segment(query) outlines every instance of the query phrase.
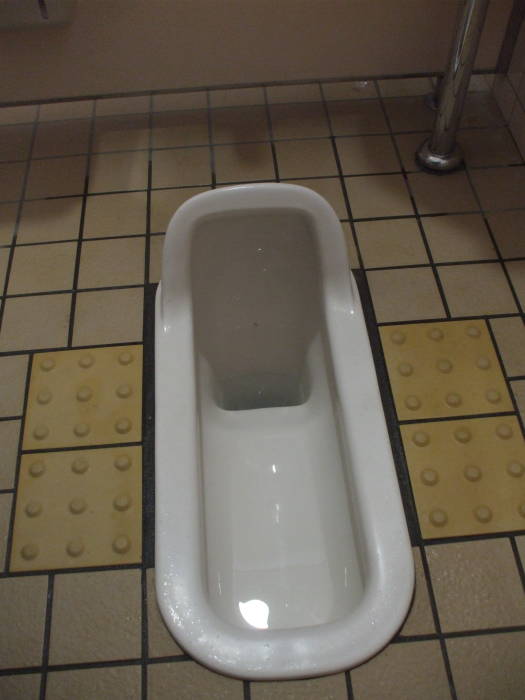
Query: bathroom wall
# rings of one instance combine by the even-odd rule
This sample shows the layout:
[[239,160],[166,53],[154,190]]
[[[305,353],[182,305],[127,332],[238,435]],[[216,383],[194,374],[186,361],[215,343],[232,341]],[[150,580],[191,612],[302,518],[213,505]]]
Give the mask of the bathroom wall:
[[507,121],[523,157],[525,158],[525,22],[523,20],[507,75],[498,75],[495,80],[494,87],[494,94]]
[[[6,103],[56,98],[247,83],[404,74],[443,70],[455,24],[459,0],[79,0],[73,24],[64,27],[0,30],[0,63],[2,67],[0,102]],[[477,61],[477,68],[494,70],[513,0],[492,0]]]

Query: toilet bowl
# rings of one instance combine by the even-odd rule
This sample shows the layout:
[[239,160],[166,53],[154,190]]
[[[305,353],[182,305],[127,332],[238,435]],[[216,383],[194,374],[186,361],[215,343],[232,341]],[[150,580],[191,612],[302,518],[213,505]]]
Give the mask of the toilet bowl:
[[340,222],[326,201],[311,190],[293,185],[267,183],[231,187],[199,194],[183,204],[172,218],[165,238],[161,278],[156,297],[156,589],[159,606],[167,627],[186,652],[213,670],[245,679],[279,679],[317,676],[356,666],[380,650],[398,630],[406,615],[413,589],[413,560],[361,303],[349,266]]

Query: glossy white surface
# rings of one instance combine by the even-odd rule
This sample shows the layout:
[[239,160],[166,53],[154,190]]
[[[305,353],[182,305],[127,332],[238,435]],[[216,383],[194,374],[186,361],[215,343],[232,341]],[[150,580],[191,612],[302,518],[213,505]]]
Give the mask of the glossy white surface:
[[348,668],[368,658],[390,640],[405,616],[413,588],[413,563],[367,335],[357,293],[349,272],[341,226],[328,204],[312,191],[291,185],[265,184],[226,188],[196,196],[177,211],[167,232],[156,310],[156,574],[159,604],[167,625],[182,646],[199,661],[219,671],[244,678],[287,678],[312,676]]

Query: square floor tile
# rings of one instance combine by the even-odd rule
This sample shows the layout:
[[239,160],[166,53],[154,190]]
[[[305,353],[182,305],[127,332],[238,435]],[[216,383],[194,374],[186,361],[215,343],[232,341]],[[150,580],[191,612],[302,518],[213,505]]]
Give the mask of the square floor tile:
[[148,625],[148,653],[150,657],[154,658],[158,657],[180,655],[184,654],[183,650],[180,648],[167,628],[162,618],[157,603],[155,587],[155,574],[154,569],[147,569],[147,603]]
[[214,147],[215,170],[217,181],[225,183],[230,182],[270,181],[275,179],[275,172],[271,148],[267,143],[220,146]]
[[141,437],[142,393],[142,345],[129,346],[117,346],[37,354],[34,358],[29,389],[23,445],[24,450],[111,444],[123,442],[139,442]]
[[28,157],[33,129],[33,125],[12,125],[8,126],[0,126],[0,161],[24,160]]
[[478,700],[490,700],[497,698],[508,700],[520,700],[525,686],[525,666],[523,662],[523,649],[525,645],[525,632],[520,632],[501,634],[492,634],[451,639],[447,639],[446,644],[455,685],[459,700],[474,698]]
[[144,284],[145,266],[145,236],[131,238],[88,241],[83,241],[82,248],[78,284],[78,288],[86,288],[120,286],[139,284]]
[[424,264],[428,263],[428,258],[418,224],[415,218],[409,219],[387,219],[375,221],[362,221],[355,224],[360,248],[365,268]]
[[[438,270],[440,279],[444,290],[451,314],[455,317],[477,315],[514,313],[517,309],[501,265],[497,263],[482,263],[469,265],[440,266]],[[486,291],[490,289],[490,295]]]
[[149,148],[150,139],[148,115],[143,114],[141,115],[127,115],[100,117],[95,120],[94,127],[93,140],[91,148],[92,152],[97,152],[127,150],[136,150]]
[[83,292],[77,293],[73,339],[73,345],[85,345],[130,342],[141,342],[143,334],[143,289],[139,288],[102,291]]
[[151,233],[165,232],[171,219],[178,207],[190,198],[202,192],[206,192],[208,188],[182,188],[178,189],[152,190],[151,195],[150,218],[150,229]]
[[408,174],[408,181],[414,197],[416,205],[420,214],[439,213],[449,213],[461,211],[473,211],[479,208],[467,178],[464,172],[453,173],[443,177],[437,177],[424,172]]
[[51,452],[40,455],[27,454],[22,457],[18,489],[10,566],[10,571],[28,571],[141,563],[142,504],[141,497],[142,472],[141,467],[141,449],[137,447],[122,448]]
[[5,560],[6,556],[8,534],[10,526],[12,502],[12,493],[2,493],[0,496],[0,571],[4,571],[6,564]]
[[513,411],[513,406],[485,321],[448,321],[443,323],[423,323],[383,327],[380,332],[392,390],[399,420],[406,420],[504,412]]
[[61,574],[55,576],[49,659],[51,664],[57,664],[129,659],[141,656],[141,572],[137,570],[108,571]]
[[325,700],[347,700],[348,695],[345,676],[342,672],[331,676],[294,681],[278,682],[253,682],[250,687],[252,700],[317,700],[321,698]]
[[18,452],[18,448],[20,428],[20,420],[5,420],[0,422],[0,489],[10,489],[14,487],[15,475]]
[[348,218],[348,214],[344,197],[343,189],[339,178],[321,178],[317,179],[293,180],[288,184],[294,184],[311,189],[319,194],[328,201],[340,219],[344,219]]
[[102,116],[128,114],[133,114],[146,113],[150,111],[150,98],[147,94],[143,96],[112,98],[105,98],[96,100],[96,116]]
[[401,269],[368,271],[367,276],[373,301],[376,317],[378,323],[433,318],[442,318],[445,314],[437,286],[431,268],[409,268]]
[[178,662],[149,664],[147,671],[149,696],[157,700],[173,700],[175,688],[177,700],[194,700],[198,698],[215,698],[222,700],[243,700],[244,695],[242,681],[231,678],[212,672],[192,661],[182,661]]
[[153,115],[152,140],[153,148],[162,148],[180,146],[200,145],[209,144],[209,133],[208,114],[207,110],[183,110],[172,112],[163,112]]
[[520,303],[522,310],[525,310],[525,261],[513,261],[511,262],[506,262],[505,266],[510,277],[511,283]]
[[449,537],[482,534],[523,529],[525,520],[525,497],[524,466],[525,454],[519,423],[513,415],[497,418],[482,418],[409,424],[400,427],[422,534],[424,538]]
[[210,151],[208,147],[197,147],[195,148],[186,148],[162,150],[154,150],[152,157],[152,179],[153,187],[171,187],[205,185],[209,184],[211,180]]
[[525,229],[525,211],[516,210],[488,215],[487,219],[499,249],[503,258],[525,257],[525,236],[522,234]]
[[42,292],[68,290],[72,289],[77,248],[77,242],[65,242],[40,245],[17,246],[14,253],[9,281],[8,294],[28,294]]
[[28,357],[25,355],[18,355],[14,356],[4,356],[0,357],[0,385],[3,389],[0,393],[0,416],[5,417],[11,417],[21,415],[23,411],[23,406],[26,382],[28,362]]
[[377,92],[374,81],[370,80],[368,81],[364,80],[362,81],[345,81],[339,82],[323,83],[323,93],[325,100],[330,101],[337,100],[341,101],[345,100],[377,98]]
[[511,135],[507,128],[498,128],[478,129],[461,129],[458,134],[458,140],[464,152],[467,165],[471,167],[506,165],[521,163],[522,160]]
[[3,201],[17,200],[21,197],[23,181],[26,168],[26,163],[7,163],[5,164],[0,164],[0,199]]
[[210,100],[210,104],[212,108],[221,107],[232,107],[254,105],[265,105],[264,90],[262,87],[253,87],[251,88],[219,89],[213,89],[209,91]]
[[411,97],[388,98],[384,100],[385,107],[390,123],[393,132],[420,131],[431,131],[435,118],[435,112],[428,107],[423,96]]
[[238,107],[219,109],[214,109],[211,114],[212,118],[212,139],[214,143],[231,143],[253,141],[263,141],[269,139],[268,121],[265,106],[244,106]]
[[38,125],[32,153],[33,158],[56,156],[67,156],[85,153],[88,151],[91,122],[89,119],[72,119],[74,120],[51,122],[42,122]]
[[351,671],[353,695],[355,700],[383,700],[387,697],[391,700],[445,700],[451,697],[444,663],[439,643],[435,640],[392,644],[365,664]]
[[313,102],[319,101],[321,97],[320,89],[318,83],[311,83],[307,84],[291,85],[269,86],[266,90],[269,104],[284,103]]
[[14,203],[9,203],[5,204],[0,204],[0,245],[10,245],[14,235],[18,209],[18,204]]
[[5,352],[30,349],[61,347],[66,345],[68,336],[71,301],[71,295],[63,293],[45,295],[8,298],[5,302],[4,314],[0,339],[0,351]]
[[73,101],[67,102],[51,103],[40,105],[38,118],[40,122],[84,118],[92,117],[95,103],[91,100],[82,100],[80,101]]
[[155,283],[160,281],[162,269],[162,255],[165,235],[155,235],[150,238],[149,270],[149,283]]
[[471,179],[480,199],[482,205],[485,210],[492,210],[523,207],[525,186],[525,166],[517,166],[513,167],[496,167],[471,171]]
[[87,161],[86,156],[73,156],[69,157],[38,160],[33,160],[30,167],[25,197],[31,199],[71,195],[81,195],[84,189]]
[[146,189],[148,182],[148,151],[135,151],[133,152],[115,153],[94,155],[91,160],[89,179],[89,189],[91,193],[125,190],[135,190]]
[[23,203],[20,221],[17,234],[17,243],[35,243],[73,239],[78,237],[80,224],[82,201],[80,197],[63,198],[29,201]]
[[422,217],[421,221],[429,244],[434,262],[453,262],[477,260],[497,259],[498,255],[495,249],[482,216],[478,214],[466,214],[429,217]]
[[39,700],[40,694],[41,679],[40,674],[32,673],[30,674],[25,674],[9,675],[0,677],[0,697],[7,698],[10,700]]
[[280,177],[285,178],[315,177],[337,175],[337,166],[333,151],[332,144],[329,139],[306,139],[295,141],[279,142],[275,144]]
[[0,664],[2,668],[12,668],[32,666],[39,666],[42,661],[42,653],[48,585],[48,576],[33,576],[32,577],[6,578],[0,579],[0,597],[2,601],[0,608],[0,628],[3,632],[0,636]]
[[380,133],[388,134],[388,126],[381,107],[379,100],[348,100],[344,101],[333,101],[327,102],[328,109],[333,135],[360,135]]
[[146,192],[129,192],[127,193],[89,196],[86,201],[86,207],[83,234],[84,238],[107,237],[146,234],[147,202]]
[[382,80],[378,80],[378,86],[381,95],[386,98],[408,96],[425,95],[432,94],[434,90],[430,77],[418,77],[416,78],[402,78]]
[[445,632],[452,632],[519,625],[525,623],[525,610],[521,583],[510,541],[506,538],[442,544],[426,547],[427,558],[431,574],[432,585],[437,605],[441,628]]
[[329,136],[330,134],[329,126],[324,107],[321,102],[310,102],[312,103],[290,104],[279,104],[270,106],[270,112],[273,137],[277,139],[285,138],[303,138]]
[[153,112],[192,109],[207,108],[207,90],[200,90],[202,91],[160,94],[153,96]]
[[525,325],[520,317],[516,316],[490,319],[490,322],[505,369],[507,376],[516,376],[525,375],[525,354],[522,349],[525,347]]
[[49,672],[47,676],[46,691],[46,700],[67,700],[71,698],[86,699],[104,698],[104,700],[141,700],[141,667],[137,665],[100,668],[92,668]]
[[515,398],[517,406],[521,416],[523,422],[525,423],[525,380],[516,380],[511,382],[511,388]]
[[341,163],[343,174],[357,174],[391,172],[400,171],[400,165],[390,136],[357,136],[355,137],[345,137],[336,139],[337,148]]
[[399,633],[402,636],[408,636],[430,634],[435,634],[435,626],[430,601],[425,573],[423,567],[421,555],[419,548],[414,547],[412,550],[414,558],[415,570],[415,586],[414,595],[409,613],[405,622]]
[[404,179],[401,175],[372,175],[368,176],[345,178],[345,182],[353,217],[358,218],[387,217],[409,215],[413,215],[414,211]]

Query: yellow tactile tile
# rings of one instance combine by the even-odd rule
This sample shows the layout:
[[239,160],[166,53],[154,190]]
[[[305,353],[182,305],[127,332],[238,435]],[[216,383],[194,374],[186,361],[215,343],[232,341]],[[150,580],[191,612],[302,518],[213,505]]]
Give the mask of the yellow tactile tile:
[[111,448],[23,455],[21,463],[10,570],[21,571],[136,563],[141,561],[142,502],[141,497],[141,447],[116,447]]
[[401,432],[422,534],[424,538],[432,538],[489,533],[525,529],[525,451],[520,425],[515,416],[498,417],[419,423],[401,426]]
[[399,420],[445,417],[513,411],[513,407],[497,357],[485,322],[476,320],[396,325],[381,328],[380,332],[391,385]]
[[36,354],[33,361],[23,444],[24,450],[136,442],[141,441],[142,384],[142,345],[73,350]]

